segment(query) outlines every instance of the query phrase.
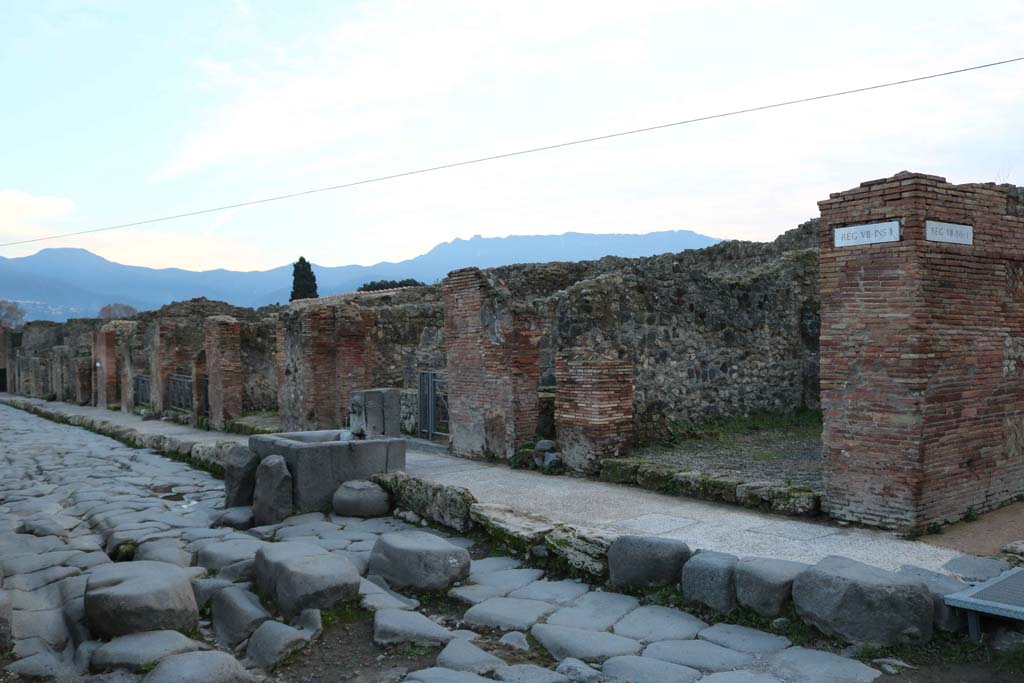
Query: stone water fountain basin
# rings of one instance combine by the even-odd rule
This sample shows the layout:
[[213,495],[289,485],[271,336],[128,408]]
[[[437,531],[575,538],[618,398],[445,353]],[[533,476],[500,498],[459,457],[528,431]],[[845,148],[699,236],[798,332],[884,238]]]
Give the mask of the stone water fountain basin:
[[357,438],[348,430],[320,430],[316,431],[291,432],[250,436],[249,449],[261,460],[272,455],[282,455],[293,480],[293,505],[295,514],[330,510],[333,495],[339,486],[346,481],[368,479],[375,474],[404,470],[406,462],[406,443],[404,439],[380,437]]

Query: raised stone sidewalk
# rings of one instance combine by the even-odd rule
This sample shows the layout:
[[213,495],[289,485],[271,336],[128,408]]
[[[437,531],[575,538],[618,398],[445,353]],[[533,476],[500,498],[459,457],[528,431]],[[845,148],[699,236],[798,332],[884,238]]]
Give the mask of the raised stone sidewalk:
[[[733,506],[662,495],[642,489],[564,476],[551,476],[417,450],[416,442],[410,442],[407,458],[407,471],[414,476],[468,489],[479,502],[507,506],[519,511],[543,515],[552,521],[608,530],[616,534],[654,535],[685,540],[691,546],[744,556],[761,556],[813,563],[833,554],[894,571],[907,564],[945,573],[944,565],[960,555],[958,551],[900,538],[890,532],[844,527],[828,523],[781,517]],[[99,408],[36,400],[0,393],[0,402],[37,406],[68,419],[76,416],[101,419],[145,435],[168,438],[184,444],[195,443],[210,451],[248,442],[245,436],[200,430],[157,420],[144,421],[137,416]]]

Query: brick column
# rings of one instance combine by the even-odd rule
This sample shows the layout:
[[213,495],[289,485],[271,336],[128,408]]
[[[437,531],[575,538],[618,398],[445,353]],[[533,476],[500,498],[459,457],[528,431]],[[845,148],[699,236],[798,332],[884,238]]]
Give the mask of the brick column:
[[337,343],[338,395],[342,409],[342,419],[347,425],[350,395],[352,391],[368,388],[366,379],[372,375],[368,366],[370,359],[367,349],[367,330],[372,324],[364,320],[361,312],[353,306],[353,310],[337,311],[336,315]]
[[334,310],[330,306],[315,304],[294,305],[279,315],[278,328],[279,405],[283,428],[288,430],[334,429],[341,427],[343,413],[338,384],[339,378],[336,347],[337,335]]
[[539,402],[537,394],[540,380],[539,321],[530,310],[509,307],[500,289],[479,269],[471,268],[451,272],[442,285],[445,308],[445,338],[447,357],[451,452],[456,455],[477,458],[511,458],[520,443],[531,441],[536,434]]
[[227,316],[210,316],[204,320],[204,341],[209,389],[209,410],[211,425],[214,429],[222,430],[226,422],[233,420],[241,416],[243,395],[241,358],[240,323],[234,318]]
[[914,529],[998,507],[1024,492],[1024,309],[1024,215],[1003,190],[993,185],[953,185],[938,176],[905,173],[866,183],[821,202],[820,275],[822,297],[821,378],[827,506],[832,517],[879,526]]
[[596,473],[599,469],[601,459],[621,456],[632,443],[634,427],[633,392],[633,365],[631,361],[605,357],[577,349],[557,354],[555,366],[557,383],[555,405],[555,424],[559,450],[567,469],[585,473]]
[[119,405],[118,382],[118,373],[116,351],[116,332],[100,330],[93,334],[92,362],[95,380],[94,385],[95,405],[103,408]]

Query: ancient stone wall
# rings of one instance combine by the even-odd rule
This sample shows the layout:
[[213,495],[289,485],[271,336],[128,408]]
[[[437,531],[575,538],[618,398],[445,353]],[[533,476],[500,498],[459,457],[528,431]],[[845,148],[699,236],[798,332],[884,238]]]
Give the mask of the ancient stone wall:
[[996,507],[1024,493],[1024,374],[1021,370],[1024,329],[1024,221],[1017,194],[995,185],[954,185],[937,176],[905,173],[866,183],[821,202],[822,391],[828,508],[833,517],[875,525],[918,529]]
[[443,368],[444,358],[440,293],[437,287],[416,287],[386,292],[341,295],[295,302],[281,312],[277,324],[277,354],[278,400],[283,426],[287,429],[320,429],[344,426],[347,420],[349,394],[355,390],[379,387],[415,388],[419,370]]
[[242,413],[277,412],[276,339],[276,315],[269,315],[253,320],[240,320],[240,341],[242,376]]

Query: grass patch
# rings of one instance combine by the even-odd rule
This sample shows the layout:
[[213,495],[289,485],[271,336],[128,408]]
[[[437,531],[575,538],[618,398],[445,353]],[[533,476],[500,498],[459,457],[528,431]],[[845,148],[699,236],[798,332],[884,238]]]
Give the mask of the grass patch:
[[133,561],[138,548],[136,543],[132,542],[126,542],[117,547],[113,560],[116,562],[128,562]]
[[372,613],[359,607],[356,603],[347,605],[331,609],[321,609],[321,618],[322,626],[325,628],[339,624],[348,624],[357,623],[369,619]]
[[854,656],[867,663],[879,658],[897,658],[915,666],[924,666],[946,664],[962,664],[988,662],[991,655],[990,651],[984,644],[971,642],[965,634],[951,634],[937,631],[928,643],[913,645],[897,645],[880,648],[863,646]]
[[413,645],[394,650],[391,654],[396,656],[413,658],[434,654],[440,651],[439,647],[419,646]]
[[997,670],[1008,673],[1020,674],[1024,675],[1024,647],[997,653],[994,658],[994,663]]

